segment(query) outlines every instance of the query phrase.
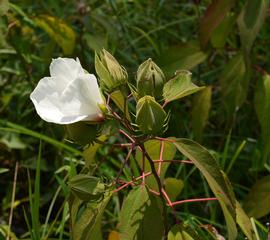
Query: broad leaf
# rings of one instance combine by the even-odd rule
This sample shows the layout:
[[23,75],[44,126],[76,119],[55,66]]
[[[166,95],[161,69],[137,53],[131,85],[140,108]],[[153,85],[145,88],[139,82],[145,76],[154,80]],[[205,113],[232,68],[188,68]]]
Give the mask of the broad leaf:
[[232,193],[232,189],[228,184],[225,179],[222,172],[213,156],[203,147],[197,143],[191,140],[187,139],[176,139],[174,144],[181,153],[192,161],[197,168],[199,169],[206,179],[210,187],[214,194],[217,198],[220,204],[224,214],[228,229],[228,233],[229,239],[235,239],[237,235],[236,220],[236,216],[235,207],[236,201]]
[[183,43],[179,45],[173,46],[168,49],[167,48],[164,52],[160,54],[161,58],[159,59],[158,63],[161,67],[161,68],[167,76],[172,76],[175,72],[177,70],[185,69],[190,70],[197,66],[197,65],[201,63],[207,58],[207,54],[202,51],[201,50],[199,44],[195,42]]
[[240,227],[247,238],[249,240],[257,240],[255,234],[250,218],[248,217],[238,201],[236,201],[236,210],[237,222]]
[[244,49],[247,54],[249,53],[254,41],[257,36],[260,29],[263,24],[266,17],[268,8],[269,0],[247,0],[246,4],[243,9],[238,19],[238,23],[240,34],[242,45]]
[[223,48],[225,45],[227,38],[233,27],[236,21],[236,15],[231,13],[228,13],[226,17],[224,19],[219,25],[213,32],[211,38],[211,43],[213,47],[218,48]]
[[130,191],[127,197],[124,201],[120,214],[120,221],[119,225],[120,239],[123,240],[146,240],[153,239],[157,240],[162,239],[164,230],[163,221],[160,206],[159,199],[150,194],[145,186],[140,186]]
[[73,195],[71,195],[70,200],[70,209],[71,225],[71,229],[72,239],[81,240],[91,240],[93,239],[98,240],[102,240],[101,229],[100,231],[101,226],[101,222],[104,210],[108,203],[112,194],[110,190],[105,191],[102,199],[98,201],[94,202],[85,202],[81,200]]
[[221,92],[223,96],[224,102],[228,116],[228,117],[232,117],[232,116],[238,109],[243,103],[246,97],[249,79],[249,76],[245,66],[244,57],[240,54],[232,58],[225,67],[221,75],[220,81],[221,85]]
[[184,97],[194,93],[204,88],[205,87],[199,87],[192,83],[191,78],[191,73],[188,71],[183,70],[177,72],[175,77],[168,81],[164,86],[163,91],[163,95],[165,102],[170,102]]
[[110,95],[111,98],[118,108],[124,113],[126,118],[130,121],[130,115],[128,109],[128,103],[126,99],[125,98],[125,97],[120,90],[115,90],[117,91],[112,92]]
[[255,107],[257,115],[258,118],[260,123],[261,129],[262,151],[263,158],[263,162],[267,162],[266,161],[270,153],[270,129],[269,125],[270,121],[270,77],[269,75],[265,75],[262,80],[258,80],[257,88],[255,94]]
[[194,96],[192,110],[192,126],[194,134],[194,138],[198,141],[202,141],[202,136],[203,130],[207,122],[209,116],[209,112],[211,107],[211,101],[212,87],[210,86],[205,88],[199,92]]
[[234,4],[235,0],[213,0],[211,4],[208,7],[203,17],[200,22],[200,30],[199,28],[200,34],[200,39],[201,45],[204,49],[205,48],[214,30],[217,28],[224,18]]
[[199,240],[201,239],[195,231],[189,227],[186,226],[182,224],[178,225],[174,225],[170,230],[168,234],[168,240]]
[[72,54],[75,46],[75,40],[76,36],[75,33],[72,28],[65,23],[65,22],[60,19],[56,18],[52,16],[44,15],[40,15],[34,19],[36,24],[46,32],[47,32],[51,39],[53,39],[62,49],[64,53],[64,54],[68,55]]
[[[98,150],[102,145],[99,143],[94,142],[96,143],[93,144],[88,146],[83,152],[83,157],[85,161],[85,166],[90,169],[91,169],[91,165],[95,163],[95,159],[96,153]],[[108,138],[107,137],[106,135],[102,135],[98,137],[99,142],[100,141],[104,141]]]
[[251,189],[244,203],[244,208],[247,213],[250,217],[259,218],[265,216],[270,213],[270,176],[266,176],[255,183],[255,184]]
[[171,201],[175,201],[177,197],[181,192],[184,186],[184,182],[180,179],[172,178],[166,178],[164,181],[164,186],[167,194]]
[[9,1],[7,0],[0,0],[0,16],[4,15],[8,10],[9,8]]
[[[151,158],[153,160],[159,160],[160,158],[161,141],[151,139],[153,140],[149,140],[144,143],[144,146],[148,154]],[[173,160],[176,152],[176,149],[172,142],[166,141],[164,141],[164,146],[162,158],[164,160]],[[145,179],[146,181],[147,186],[157,191],[158,190],[158,186],[154,177],[153,175],[149,176]],[[168,163],[163,163],[162,162],[161,167],[160,176],[162,182],[163,180],[166,172],[168,168],[170,163],[166,162]],[[142,169],[143,166],[143,159],[142,152],[137,149],[136,152],[136,159]],[[151,168],[147,159],[145,157],[145,164],[144,162],[145,169],[145,173],[150,172],[151,172]],[[157,164],[156,162],[155,167],[157,171],[158,169],[159,164]]]

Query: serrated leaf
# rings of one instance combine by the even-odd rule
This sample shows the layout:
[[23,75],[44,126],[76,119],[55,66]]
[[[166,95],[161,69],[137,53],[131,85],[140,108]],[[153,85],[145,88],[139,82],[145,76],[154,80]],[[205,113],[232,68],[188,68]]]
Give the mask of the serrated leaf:
[[[143,144],[148,154],[151,158],[153,160],[159,160],[160,157],[161,141],[152,139],[147,141]],[[164,160],[173,160],[176,152],[176,148],[173,143],[168,141],[164,141],[163,157],[161,158]],[[153,175],[146,177],[145,181],[147,185],[150,188],[155,190],[158,191],[158,186],[156,182],[156,180]],[[170,163],[166,162],[168,163],[162,163],[161,167],[160,178],[162,182],[163,180]],[[136,152],[136,159],[142,169],[143,166],[143,159],[142,152],[137,149]],[[150,164],[149,164],[147,159],[145,159],[145,165],[144,163],[145,168],[145,172],[150,172],[151,170]],[[155,164],[155,169],[158,170],[158,164]]]
[[50,37],[52,39],[61,47],[64,53],[64,54],[68,55],[72,54],[75,46],[75,40],[76,36],[75,33],[72,28],[68,25],[62,20],[52,16],[44,15],[40,15],[36,17],[35,16],[34,20],[36,24],[46,32]]
[[192,83],[191,78],[191,73],[188,71],[183,70],[177,72],[175,77],[170,80],[166,83],[165,84],[163,90],[163,96],[166,103],[170,102],[184,97],[194,93],[204,88],[205,87],[199,87]]
[[235,0],[213,0],[211,4],[208,7],[203,17],[200,22],[200,30],[199,28],[201,46],[204,48],[206,47],[209,40],[214,30],[217,28],[224,18],[234,4]]
[[127,197],[124,201],[120,214],[119,232],[121,240],[150,240],[148,239],[162,240],[164,228],[163,224],[161,210],[159,204],[159,199],[150,194],[145,186],[139,186],[130,191]]
[[248,54],[263,24],[266,17],[268,8],[269,0],[248,0],[245,5],[240,14],[238,19],[238,23],[240,34],[242,45],[246,53]]
[[262,151],[263,158],[263,162],[267,162],[266,161],[269,156],[270,152],[270,129],[269,125],[270,121],[270,75],[266,75],[261,78],[263,79],[258,81],[256,90],[255,95],[255,108],[256,112],[261,128]]
[[212,88],[213,87],[209,86],[203,89],[194,96],[192,107],[192,126],[195,140],[200,141],[202,140],[202,134],[208,119],[211,106],[211,100]]
[[197,143],[191,140],[187,139],[177,139],[174,143],[178,150],[185,156],[191,160],[198,169],[199,169],[206,179],[209,185],[215,196],[218,200],[220,204],[223,211],[228,229],[229,240],[236,239],[237,234],[236,221],[236,214],[235,207],[236,201],[232,193],[232,190],[228,183],[224,177],[222,172],[213,156],[209,152],[209,151]]
[[269,205],[270,199],[270,176],[266,176],[255,183],[252,187],[249,193],[244,202],[244,206],[243,206],[249,217],[260,218],[270,213],[270,203]]
[[175,72],[177,70],[185,69],[190,70],[197,66],[199,64],[203,62],[207,58],[207,54],[201,50],[199,44],[196,42],[191,42],[187,43],[182,43],[182,44],[170,47],[160,54],[161,58],[158,61],[158,63],[161,67],[164,72],[167,76],[172,76]]
[[238,54],[229,61],[223,70],[220,78],[221,88],[221,92],[223,96],[224,103],[228,117],[232,117],[235,112],[240,108],[246,98],[249,80],[249,75],[245,65],[244,58],[242,54]]
[[172,178],[166,178],[164,181],[164,185],[166,192],[169,197],[171,201],[174,201],[181,192],[184,186],[184,182],[180,179]]

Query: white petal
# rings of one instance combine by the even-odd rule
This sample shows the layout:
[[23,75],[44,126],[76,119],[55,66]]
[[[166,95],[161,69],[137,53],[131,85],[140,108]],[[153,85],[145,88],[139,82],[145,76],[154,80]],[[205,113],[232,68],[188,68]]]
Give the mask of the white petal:
[[31,93],[30,97],[34,105],[39,116],[44,120],[48,122],[50,122],[59,123],[61,120],[63,116],[60,110],[59,100],[60,96],[60,95],[56,90],[56,83],[57,83],[56,79],[50,77],[46,77],[42,79],[41,79],[36,87],[32,93]]
[[65,117],[61,120],[69,123],[78,121],[82,120],[97,121],[102,117],[102,113],[98,105],[100,104],[104,104],[104,102],[99,91],[99,90],[96,78],[91,74],[85,74],[80,76],[75,80],[69,84],[61,96],[60,100],[61,106],[61,111]]
[[58,86],[59,87],[63,90],[67,85],[69,83],[75,79],[76,79],[78,75],[80,75],[84,74],[84,71],[79,61],[75,61],[74,59],[70,58],[56,58],[58,59],[53,59],[50,65],[50,72],[51,76],[57,78]]

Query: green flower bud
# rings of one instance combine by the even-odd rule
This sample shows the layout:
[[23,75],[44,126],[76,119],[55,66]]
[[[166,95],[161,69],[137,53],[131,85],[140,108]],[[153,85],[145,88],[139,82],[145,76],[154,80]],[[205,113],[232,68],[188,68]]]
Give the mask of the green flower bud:
[[151,58],[148,59],[139,66],[137,73],[137,90],[140,97],[142,97],[146,95],[149,95],[154,97],[158,99],[162,96],[162,92],[165,81],[165,76],[162,70],[153,62]]
[[72,193],[77,197],[80,199],[84,201],[98,201],[103,198],[103,196],[107,187],[100,179],[86,174],[78,174],[70,179],[69,183],[68,183]]
[[166,117],[166,113],[163,109],[161,105],[155,101],[154,97],[146,95],[142,98],[140,98],[137,104],[136,109],[136,121],[140,129],[144,134],[148,134],[153,135],[160,133],[164,128]]
[[73,141],[79,144],[84,145],[91,143],[95,141],[99,134],[99,125],[95,124],[89,124],[86,122],[80,121],[82,122],[78,122],[66,125],[66,130],[69,138]]
[[96,53],[95,58],[95,66],[96,72],[99,77],[101,85],[101,87],[105,89],[106,91],[111,92],[115,90],[121,86],[122,85],[126,84],[128,76],[126,71],[110,53],[104,49],[103,49],[98,53]]

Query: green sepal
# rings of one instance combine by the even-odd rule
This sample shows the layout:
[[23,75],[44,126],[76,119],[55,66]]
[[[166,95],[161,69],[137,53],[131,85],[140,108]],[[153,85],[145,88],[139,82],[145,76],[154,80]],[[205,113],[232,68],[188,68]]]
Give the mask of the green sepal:
[[150,96],[147,95],[142,98],[140,98],[137,104],[136,109],[136,121],[138,125],[140,130],[145,134],[155,135],[161,132],[164,128],[166,117],[167,116],[161,105],[155,101],[154,97]]

